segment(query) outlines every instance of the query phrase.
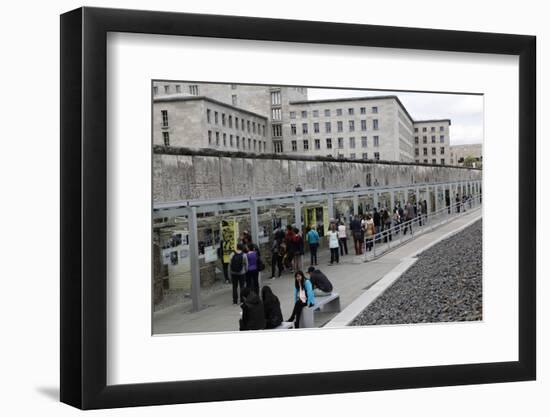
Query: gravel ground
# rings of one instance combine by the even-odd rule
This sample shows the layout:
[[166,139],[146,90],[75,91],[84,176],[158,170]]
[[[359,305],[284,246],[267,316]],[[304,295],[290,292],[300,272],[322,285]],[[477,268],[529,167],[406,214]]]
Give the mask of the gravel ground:
[[410,268],[389,288],[359,315],[351,325],[398,324],[467,321],[482,320],[482,219],[462,231],[435,245],[420,254],[416,263]]

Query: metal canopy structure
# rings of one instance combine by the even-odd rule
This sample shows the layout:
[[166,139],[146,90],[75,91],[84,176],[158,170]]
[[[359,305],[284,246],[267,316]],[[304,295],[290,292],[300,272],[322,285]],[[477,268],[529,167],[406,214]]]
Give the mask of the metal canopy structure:
[[461,199],[463,195],[473,194],[481,195],[482,180],[463,180],[461,181],[422,183],[415,183],[407,185],[362,187],[340,190],[325,190],[303,191],[285,194],[258,196],[252,196],[230,197],[221,199],[185,200],[153,204],[153,219],[159,219],[186,216],[188,220],[191,275],[191,292],[193,303],[193,311],[201,310],[200,295],[200,274],[197,214],[211,213],[218,216],[220,212],[239,210],[249,210],[251,221],[251,235],[254,241],[258,242],[258,209],[262,207],[285,205],[294,205],[295,223],[300,229],[302,225],[302,207],[305,203],[322,202],[327,204],[329,219],[334,219],[334,199],[339,198],[351,199],[353,203],[353,214],[359,214],[359,198],[371,197],[375,207],[380,208],[380,197],[384,194],[389,195],[389,207],[393,208],[397,203],[404,204],[414,194],[416,201],[421,201],[421,192],[425,193],[423,199],[427,200],[428,215],[431,211],[431,196],[433,192],[435,212],[442,209],[441,202],[439,198],[441,191],[443,195],[443,206],[447,205],[445,201],[445,196],[447,189],[451,200],[457,193]]

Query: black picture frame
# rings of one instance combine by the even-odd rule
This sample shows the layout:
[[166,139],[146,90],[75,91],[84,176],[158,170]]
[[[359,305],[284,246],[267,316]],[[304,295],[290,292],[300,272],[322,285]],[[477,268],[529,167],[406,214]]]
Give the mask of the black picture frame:
[[94,8],[85,7],[63,14],[61,22],[61,310],[61,401],[81,409],[90,409],[291,396],[533,380],[536,376],[536,236],[534,228],[519,227],[519,361],[437,366],[234,378],[108,386],[106,382],[107,368],[107,271],[107,121],[106,98],[107,94],[106,51],[108,32],[121,32],[277,41],[514,55],[519,56],[519,196],[518,217],[534,218],[536,203],[536,40],[533,36],[303,21],[244,17]]

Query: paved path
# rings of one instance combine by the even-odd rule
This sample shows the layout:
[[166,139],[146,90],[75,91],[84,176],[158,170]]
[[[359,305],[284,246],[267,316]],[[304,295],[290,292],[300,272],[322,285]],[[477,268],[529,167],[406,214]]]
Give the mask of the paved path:
[[[340,294],[342,310],[349,305],[367,289],[374,284],[395,267],[400,264],[401,259],[412,256],[424,247],[477,218],[482,217],[480,208],[470,211],[458,218],[431,231],[426,232],[407,242],[376,259],[365,263],[362,256],[349,255],[342,257],[339,265],[329,266],[326,252],[319,259],[319,267],[329,278],[333,284],[334,290]],[[232,304],[231,286],[227,284],[227,288],[212,294],[202,300],[205,309],[194,313],[189,312],[189,305],[177,305],[153,314],[153,334],[210,332],[231,331],[238,331],[238,320],[240,316],[240,306]],[[293,291],[294,279],[292,273],[287,273],[275,280],[263,279],[262,285],[269,285],[280,300],[284,320],[290,316],[293,304]],[[315,325],[321,327],[336,315],[334,313],[315,313]],[[262,275],[269,276],[267,269]]]

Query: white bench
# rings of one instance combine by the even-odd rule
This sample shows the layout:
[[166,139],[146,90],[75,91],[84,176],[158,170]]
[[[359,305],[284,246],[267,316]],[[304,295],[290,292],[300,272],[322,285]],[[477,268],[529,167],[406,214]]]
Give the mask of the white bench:
[[331,312],[340,312],[341,309],[340,304],[340,297],[338,293],[333,292],[329,295],[323,296],[317,296],[315,304],[311,307],[303,307],[300,320],[300,328],[310,328],[314,327],[314,311]]
[[278,330],[293,329],[294,327],[294,322],[287,322],[283,321],[280,325],[273,329],[274,330]]

